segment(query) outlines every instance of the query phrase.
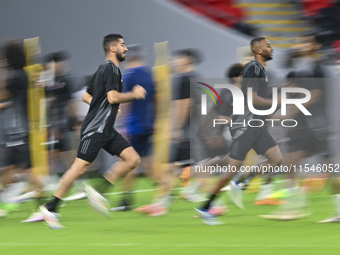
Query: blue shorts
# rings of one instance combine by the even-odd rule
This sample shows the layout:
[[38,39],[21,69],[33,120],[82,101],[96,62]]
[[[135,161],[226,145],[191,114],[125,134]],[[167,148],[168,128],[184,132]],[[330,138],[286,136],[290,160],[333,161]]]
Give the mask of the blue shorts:
[[132,135],[132,137],[129,141],[131,145],[141,157],[145,157],[149,154],[152,147],[152,142],[150,138],[152,137],[152,134],[139,134],[137,135]]

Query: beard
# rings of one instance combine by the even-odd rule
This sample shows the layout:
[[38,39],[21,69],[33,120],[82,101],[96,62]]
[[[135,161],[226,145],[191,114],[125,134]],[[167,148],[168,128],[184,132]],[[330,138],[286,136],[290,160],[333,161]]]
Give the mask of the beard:
[[117,53],[117,55],[116,55],[118,60],[121,62],[123,62],[125,60],[125,56],[122,55],[125,53]]
[[268,61],[273,59],[273,57],[269,54],[267,55],[261,55]]

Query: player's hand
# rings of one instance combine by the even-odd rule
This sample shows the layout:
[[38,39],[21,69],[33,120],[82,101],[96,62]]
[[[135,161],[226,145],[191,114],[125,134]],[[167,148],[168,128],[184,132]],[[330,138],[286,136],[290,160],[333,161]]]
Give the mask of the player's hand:
[[136,85],[134,86],[132,91],[135,97],[135,99],[145,99],[147,93],[145,89],[141,86],[140,85]]

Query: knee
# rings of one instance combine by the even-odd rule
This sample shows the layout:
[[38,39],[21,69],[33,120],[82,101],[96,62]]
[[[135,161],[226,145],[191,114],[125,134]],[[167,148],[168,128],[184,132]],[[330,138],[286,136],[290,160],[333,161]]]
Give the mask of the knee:
[[87,172],[88,166],[83,166],[81,167],[80,167],[78,172],[80,176],[82,176]]
[[284,156],[280,155],[278,156],[274,159],[272,160],[271,164],[275,166],[279,166],[283,164],[283,157]]
[[87,171],[89,167],[90,163],[86,162],[76,162],[78,161],[74,162],[73,166],[72,167],[73,170],[74,168],[77,173],[79,177],[80,176],[84,175]]
[[141,161],[140,157],[136,152],[136,154],[129,158],[129,159],[128,163],[131,169],[133,169],[137,167],[140,163]]

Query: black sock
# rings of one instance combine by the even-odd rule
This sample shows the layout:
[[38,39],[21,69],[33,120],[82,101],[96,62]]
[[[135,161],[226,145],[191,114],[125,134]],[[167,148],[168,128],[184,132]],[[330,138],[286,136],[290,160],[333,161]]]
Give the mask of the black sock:
[[209,199],[206,204],[201,208],[204,210],[209,210],[211,206],[211,204],[213,201],[217,196],[215,194],[211,194]]
[[53,212],[57,212],[57,206],[59,202],[62,199],[55,197],[54,198],[51,202],[50,202],[46,204],[46,206],[47,210]]
[[131,205],[133,200],[133,196],[131,191],[127,191],[123,192],[122,199],[123,197],[123,204],[126,205]]

